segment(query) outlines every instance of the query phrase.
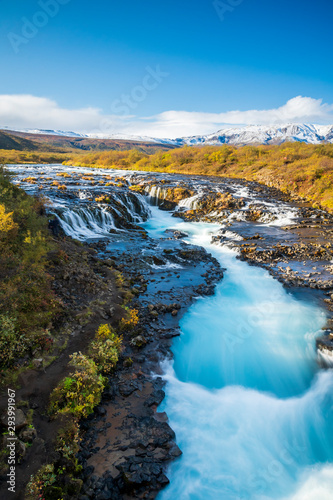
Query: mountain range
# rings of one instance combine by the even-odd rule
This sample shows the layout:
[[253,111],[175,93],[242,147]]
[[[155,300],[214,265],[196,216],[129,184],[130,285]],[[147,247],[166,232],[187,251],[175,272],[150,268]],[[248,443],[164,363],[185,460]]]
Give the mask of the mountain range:
[[94,134],[83,134],[72,132],[56,130],[25,129],[10,129],[4,126],[1,130],[4,132],[19,136],[23,139],[28,139],[32,136],[35,141],[38,136],[43,136],[84,140],[92,140],[104,142],[111,141],[121,141],[160,145],[173,147],[188,145],[220,145],[227,144],[239,146],[246,145],[255,145],[259,144],[278,145],[287,142],[301,142],[310,144],[333,143],[333,125],[295,124],[285,124],[268,126],[260,125],[251,125],[243,127],[235,127],[223,129],[213,134],[184,137],[174,139],[162,138],[156,138],[123,134],[118,134],[108,135],[100,133]]
[[278,145],[287,142],[302,142],[310,144],[318,144],[324,142],[333,143],[333,125],[328,125],[324,126],[320,125],[302,124],[287,124],[283,125],[264,126],[262,125],[252,125],[244,127],[223,129],[213,134],[189,137],[178,139],[176,143],[194,145],[204,144],[207,145],[219,145],[223,144],[238,145],[253,145],[257,144]]

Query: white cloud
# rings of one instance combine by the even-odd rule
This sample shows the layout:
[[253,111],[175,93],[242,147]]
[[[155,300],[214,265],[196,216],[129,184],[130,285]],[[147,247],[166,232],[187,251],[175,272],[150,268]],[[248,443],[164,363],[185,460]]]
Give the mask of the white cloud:
[[86,108],[74,110],[63,109],[54,101],[47,98],[24,95],[0,95],[0,123],[9,127],[36,128],[65,129],[71,128],[76,129],[80,129],[91,126],[91,123],[98,123],[101,119],[100,109],[94,108]]
[[212,133],[229,126],[259,124],[296,123],[303,122],[308,123],[329,124],[333,122],[333,105],[325,103],[320,99],[299,96],[291,99],[285,104],[278,108],[264,110],[232,111],[216,113],[178,111],[168,111],[149,117],[143,118],[132,116],[104,115],[100,109],[91,107],[73,110],[62,108],[54,101],[48,98],[29,95],[0,95],[0,124],[9,128],[35,128],[69,130],[77,132],[101,134],[128,134],[175,138],[176,137],[200,134]]
[[220,128],[237,125],[265,125],[281,123],[313,123],[328,124],[333,122],[333,105],[323,104],[321,99],[314,99],[307,97],[298,96],[290,100],[284,105],[278,108],[265,110],[231,111],[223,113],[204,113],[180,111],[168,111],[156,116],[155,126],[159,129],[165,130],[169,133],[177,130],[177,135],[188,135],[203,134],[217,131]]

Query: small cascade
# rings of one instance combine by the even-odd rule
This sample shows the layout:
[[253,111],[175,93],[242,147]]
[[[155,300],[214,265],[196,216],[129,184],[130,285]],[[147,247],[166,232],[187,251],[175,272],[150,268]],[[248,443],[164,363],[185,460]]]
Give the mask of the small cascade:
[[136,193],[128,192],[120,192],[116,193],[113,193],[111,198],[108,204],[111,210],[115,211],[118,216],[116,222],[117,227],[122,227],[121,220],[132,223],[140,223],[145,221],[149,218],[150,214],[150,210],[148,205],[145,199],[142,195]]
[[145,197],[138,193],[134,193],[130,191],[121,194],[125,200],[125,205],[129,211],[133,218],[133,222],[139,223],[147,220],[150,216],[150,210]]
[[142,195],[135,193],[120,192],[112,194],[108,203],[98,203],[94,206],[81,206],[75,205],[71,208],[61,209],[56,212],[64,232],[68,235],[74,238],[81,240],[96,238],[103,236],[107,237],[112,232],[122,230],[132,223],[140,223],[146,221],[150,214],[149,206]]
[[116,229],[113,217],[107,210],[95,208],[93,209],[74,207],[76,208],[60,211],[56,214],[63,229],[66,235],[73,237],[75,239],[82,240],[106,236],[110,235],[110,230],[114,230]]
[[162,203],[161,202],[165,200],[167,195],[167,189],[163,187],[154,185],[155,186],[148,186],[144,189],[148,197],[149,195],[149,201],[152,206],[158,206]]
[[184,199],[179,202],[178,207],[183,207],[188,209],[189,210],[195,210],[197,209],[199,205],[200,195],[198,194],[194,195],[194,196],[187,198]]
[[319,364],[325,367],[332,368],[333,368],[333,353],[330,349],[324,348],[322,345],[317,351]]

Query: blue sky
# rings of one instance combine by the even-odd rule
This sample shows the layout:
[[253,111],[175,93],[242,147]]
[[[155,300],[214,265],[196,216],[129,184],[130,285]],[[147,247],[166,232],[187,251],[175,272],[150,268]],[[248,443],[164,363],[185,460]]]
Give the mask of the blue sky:
[[[0,85],[0,125],[52,128],[79,128],[83,131],[146,133],[158,136],[213,132],[217,126],[284,121],[315,121],[319,123],[330,123],[333,99],[333,72],[331,42],[333,3],[328,0],[301,0],[270,2],[262,0],[219,0],[219,14],[213,1],[197,0],[139,1],[114,2],[83,0],[0,0],[0,55],[2,66]],[[249,114],[229,115],[233,111],[252,111],[267,110],[266,115]],[[285,113],[285,104],[299,95],[312,100],[294,100]],[[147,75],[156,71],[163,76],[154,80]],[[269,113],[282,108],[283,114]],[[99,124],[106,120],[107,126]],[[123,96],[132,96],[129,101]]]

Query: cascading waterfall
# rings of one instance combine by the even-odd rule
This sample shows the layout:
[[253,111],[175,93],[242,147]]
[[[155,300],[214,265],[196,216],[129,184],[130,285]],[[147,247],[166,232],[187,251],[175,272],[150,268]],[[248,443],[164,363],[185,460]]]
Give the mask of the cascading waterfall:
[[[125,212],[125,216],[126,220],[133,222],[138,223],[142,222],[148,218],[150,214],[150,211],[146,201],[142,195],[138,193],[126,192],[124,193],[112,194],[112,198],[114,199],[121,205]],[[112,207],[121,216],[122,216],[121,212],[113,204]]]
[[165,200],[165,199],[167,195],[167,190],[164,188],[160,186],[147,186],[145,189],[146,194],[149,196],[149,200],[150,204],[154,206],[158,206],[159,205],[161,201]]
[[324,366],[328,366],[332,368],[333,368],[333,354],[331,350],[325,349],[322,348],[322,349],[318,351],[319,360],[323,365]]
[[191,210],[196,210],[198,207],[200,198],[200,194],[197,194],[191,197],[187,198],[186,198],[180,201],[178,205],[179,207],[183,207],[188,209]]
[[149,218],[150,214],[150,209],[144,196],[139,193],[125,193],[125,198],[135,222],[139,223],[145,221]]
[[110,230],[115,228],[113,217],[108,211],[96,208],[92,209],[83,208],[79,208],[67,209],[63,211],[58,211],[56,214],[65,233],[75,239],[82,240],[94,238],[108,235]]
[[[112,214],[108,209],[108,205],[97,204],[97,206],[90,208],[75,205],[64,210],[58,209],[56,214],[65,233],[73,238],[81,240],[96,238],[103,236],[106,237],[110,235],[110,231],[121,231]],[[122,207],[121,211],[111,199],[110,206],[118,215],[120,220],[137,223],[141,223],[149,217],[150,210],[143,196],[135,193],[126,194],[113,194],[112,198]]]

